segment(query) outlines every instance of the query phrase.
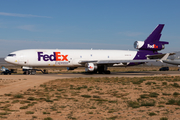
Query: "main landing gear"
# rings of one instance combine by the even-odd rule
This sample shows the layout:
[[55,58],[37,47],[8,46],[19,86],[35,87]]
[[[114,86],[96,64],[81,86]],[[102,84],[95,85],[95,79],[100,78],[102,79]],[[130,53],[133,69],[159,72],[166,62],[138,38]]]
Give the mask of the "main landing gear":
[[48,71],[46,69],[42,70],[38,69],[24,69],[26,70],[22,70],[24,71],[23,74],[28,75],[35,75],[36,73],[36,71],[40,71],[44,74],[48,74]]
[[111,73],[108,69],[107,71],[107,66],[105,65],[101,65],[103,66],[98,66],[97,72],[100,74],[110,74]]

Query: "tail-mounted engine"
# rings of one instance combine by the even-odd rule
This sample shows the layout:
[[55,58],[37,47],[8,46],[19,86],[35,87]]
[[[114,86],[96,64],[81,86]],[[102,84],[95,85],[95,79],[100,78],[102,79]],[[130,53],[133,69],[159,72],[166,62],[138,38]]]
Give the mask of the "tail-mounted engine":
[[85,71],[88,72],[92,72],[96,70],[97,70],[97,65],[93,63],[86,63],[85,66]]
[[134,48],[140,50],[148,50],[155,51],[159,51],[165,48],[164,44],[168,44],[168,42],[159,41],[156,43],[147,43],[143,41],[135,41],[134,44]]

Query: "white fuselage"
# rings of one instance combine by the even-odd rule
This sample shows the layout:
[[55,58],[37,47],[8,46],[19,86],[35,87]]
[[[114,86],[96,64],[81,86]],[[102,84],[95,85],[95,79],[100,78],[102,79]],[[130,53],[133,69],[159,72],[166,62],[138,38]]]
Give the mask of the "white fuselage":
[[83,66],[83,64],[79,64],[80,61],[91,60],[133,60],[137,53],[137,51],[133,51],[117,50],[75,50],[71,49],[67,50],[63,49],[29,49],[25,50],[21,50],[10,53],[5,59],[8,62],[12,64],[23,66],[34,67],[51,67],[55,66],[60,67],[78,67]]

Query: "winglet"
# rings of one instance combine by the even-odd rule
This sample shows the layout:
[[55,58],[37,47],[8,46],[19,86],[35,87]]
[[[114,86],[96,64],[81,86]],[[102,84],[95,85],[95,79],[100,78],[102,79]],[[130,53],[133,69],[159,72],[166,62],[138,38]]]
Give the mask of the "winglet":
[[164,62],[162,61],[165,60],[169,57],[170,53],[166,53],[160,60],[160,62]]

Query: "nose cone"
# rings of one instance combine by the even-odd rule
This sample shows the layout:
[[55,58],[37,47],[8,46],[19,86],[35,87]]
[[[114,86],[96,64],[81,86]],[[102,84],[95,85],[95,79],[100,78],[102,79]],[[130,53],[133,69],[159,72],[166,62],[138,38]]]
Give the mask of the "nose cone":
[[7,55],[4,59],[7,63],[11,63]]
[[13,64],[15,64],[15,59],[12,57],[7,56],[3,59],[8,63]]
[[7,62],[8,62],[8,58],[6,57],[3,59]]

